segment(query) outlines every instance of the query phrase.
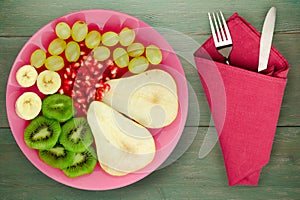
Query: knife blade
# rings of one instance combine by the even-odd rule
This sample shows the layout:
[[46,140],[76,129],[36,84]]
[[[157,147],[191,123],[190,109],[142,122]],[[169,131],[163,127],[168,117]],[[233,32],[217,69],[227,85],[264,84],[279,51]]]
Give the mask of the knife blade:
[[262,30],[262,32],[260,40],[259,59],[258,72],[267,69],[268,59],[269,61],[269,56],[271,48],[272,41],[275,23],[276,17],[276,9],[275,7],[271,7],[266,16],[265,19]]

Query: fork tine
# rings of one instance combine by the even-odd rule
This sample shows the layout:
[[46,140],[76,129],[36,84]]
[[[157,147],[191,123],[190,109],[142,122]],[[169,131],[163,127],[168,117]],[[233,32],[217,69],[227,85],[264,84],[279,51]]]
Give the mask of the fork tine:
[[223,15],[221,11],[220,12],[221,16],[224,26],[227,37],[228,42],[232,44],[232,40],[231,37],[227,24]]
[[209,20],[212,34],[215,45],[219,42],[218,41],[217,37],[215,33],[215,29],[212,21],[210,13],[208,13]]
[[218,12],[216,15],[217,15],[217,20],[219,24],[220,30],[222,35],[222,39],[223,41],[227,39],[226,38],[224,31],[223,26],[220,19]]
[[213,12],[213,17],[215,26],[217,31],[216,30],[217,33],[219,43],[220,41],[221,43],[222,39],[220,34],[220,31],[219,31],[221,27],[219,27],[217,22],[216,19],[215,15]]

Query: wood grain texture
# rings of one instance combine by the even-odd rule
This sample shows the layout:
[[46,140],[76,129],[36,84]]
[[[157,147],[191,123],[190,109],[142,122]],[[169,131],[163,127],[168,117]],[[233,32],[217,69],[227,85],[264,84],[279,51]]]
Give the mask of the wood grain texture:
[[[298,138],[300,137],[300,129],[295,127],[291,128],[282,127],[277,129],[273,150],[269,164],[263,169],[260,182],[258,187],[226,187],[227,181],[221,152],[218,144],[209,155],[203,159],[198,159],[198,153],[207,129],[203,127],[199,129],[194,141],[181,158],[170,165],[154,172],[146,178],[132,185],[119,189],[108,191],[85,191],[71,188],[54,181],[36,169],[25,157],[19,149],[14,140],[9,129],[0,129],[0,144],[1,148],[0,157],[1,162],[0,169],[0,189],[1,199],[38,199],[42,196],[46,199],[83,199],[81,198],[91,199],[187,199],[222,199],[226,197],[233,199],[297,199],[300,194],[300,142]],[[192,131],[191,128],[187,128],[187,133]]]
[[[300,51],[300,0],[272,0],[251,1],[245,0],[236,1],[226,0],[168,0],[164,1],[158,0],[149,1],[143,0],[129,0],[125,2],[113,0],[62,1],[58,0],[46,1],[22,0],[18,1],[6,0],[0,0],[0,147],[0,199],[60,199],[64,200],[73,199],[299,199],[300,195],[300,63],[299,55]],[[190,38],[200,46],[210,35],[207,12],[221,9],[226,18],[237,12],[259,30],[261,30],[266,11],[273,5],[277,8],[277,18],[273,44],[283,55],[288,61],[291,67],[288,77],[288,82],[284,97],[270,161],[268,165],[263,169],[258,187],[228,187],[226,174],[221,151],[218,144],[209,155],[203,159],[198,159],[198,153],[209,125],[210,119],[210,114],[200,81],[195,68],[188,57],[179,56],[189,84],[189,113],[183,139],[179,142],[185,147],[189,147],[180,158],[171,164],[156,171],[141,181],[126,187],[109,191],[85,191],[72,188],[56,182],[42,173],[31,164],[19,149],[13,137],[7,120],[5,104],[7,79],[14,61],[22,47],[33,34],[47,23],[63,15],[76,11],[86,9],[102,9],[115,10],[129,14],[144,21],[158,30],[164,29],[169,30],[164,37],[168,40],[173,37],[171,43],[177,51],[186,52],[190,55],[197,49],[191,49],[189,45],[179,38],[183,36]],[[199,112],[194,108],[200,108]]]

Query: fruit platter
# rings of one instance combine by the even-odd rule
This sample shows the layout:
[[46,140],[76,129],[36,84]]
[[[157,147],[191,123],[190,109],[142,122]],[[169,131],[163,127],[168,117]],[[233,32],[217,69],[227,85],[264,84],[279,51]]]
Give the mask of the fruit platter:
[[14,137],[21,150],[34,166],[46,175],[58,182],[76,188],[88,190],[108,190],[126,186],[142,179],[157,169],[168,157],[174,149],[180,138],[186,121],[188,106],[188,95],[185,75],[179,60],[176,54],[166,40],[154,29],[142,21],[126,14],[108,10],[85,10],[63,16],[47,24],[33,35],[24,46],[18,55],[12,67],[7,85],[6,102],[9,123]]

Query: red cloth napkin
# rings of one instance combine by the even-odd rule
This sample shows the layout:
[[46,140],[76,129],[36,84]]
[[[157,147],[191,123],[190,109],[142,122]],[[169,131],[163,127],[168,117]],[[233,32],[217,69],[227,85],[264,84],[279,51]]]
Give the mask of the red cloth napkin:
[[283,95],[287,80],[286,77],[289,69],[289,65],[282,55],[272,46],[269,60],[268,69],[260,73],[257,72],[258,64],[260,35],[257,30],[244,19],[236,13],[227,21],[233,42],[233,48],[230,57],[230,65],[224,64],[224,58],[219,54],[214,45],[212,37],[209,38],[194,54],[195,61],[198,71],[210,108],[218,134],[228,178],[228,182],[230,186],[239,184],[248,185],[257,185],[259,180],[260,173],[262,169],[269,161],[272,145],[280,111]]

